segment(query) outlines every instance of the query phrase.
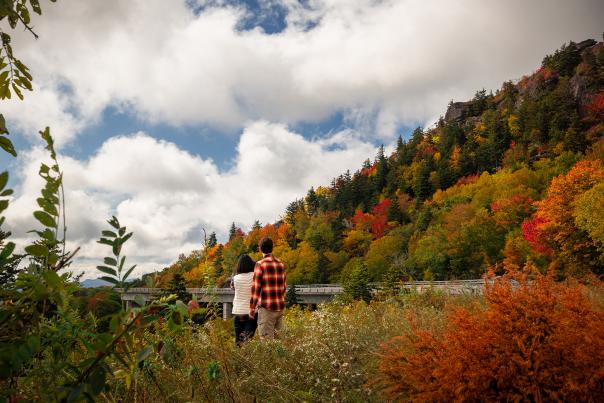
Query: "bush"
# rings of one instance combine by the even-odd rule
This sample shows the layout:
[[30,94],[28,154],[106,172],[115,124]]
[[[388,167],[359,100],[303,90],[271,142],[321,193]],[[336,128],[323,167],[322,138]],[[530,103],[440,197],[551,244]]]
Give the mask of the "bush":
[[[593,401],[594,397],[604,395],[604,310],[588,297],[586,287],[576,284],[555,282],[553,276],[531,273],[532,279],[528,281],[528,276],[506,275],[485,290],[485,307],[472,311],[457,307],[449,310],[447,323],[442,331],[426,330],[412,317],[410,331],[382,345],[380,369],[385,396],[393,400],[435,401],[463,400],[468,401],[499,401],[503,400],[526,401],[560,400],[565,401]],[[512,279],[520,281],[513,286]]]

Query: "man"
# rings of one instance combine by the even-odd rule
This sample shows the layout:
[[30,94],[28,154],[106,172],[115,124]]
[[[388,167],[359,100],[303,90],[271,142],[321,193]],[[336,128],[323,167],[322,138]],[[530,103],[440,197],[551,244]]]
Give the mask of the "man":
[[263,259],[257,262],[254,270],[250,302],[249,315],[253,318],[257,307],[258,309],[258,332],[261,340],[268,339],[273,339],[276,331],[280,330],[282,326],[283,311],[285,307],[286,277],[283,263],[277,259],[272,255],[273,247],[273,243],[272,239],[268,237],[263,237],[259,243],[259,248],[263,255]]

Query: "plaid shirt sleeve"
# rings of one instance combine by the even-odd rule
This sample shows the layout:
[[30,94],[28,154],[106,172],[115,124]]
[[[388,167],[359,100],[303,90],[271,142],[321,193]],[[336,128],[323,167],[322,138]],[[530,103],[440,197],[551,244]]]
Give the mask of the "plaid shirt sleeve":
[[262,279],[263,271],[261,266],[258,262],[255,267],[253,276],[251,293],[250,304],[250,315],[255,315],[255,310],[261,296],[262,285]]

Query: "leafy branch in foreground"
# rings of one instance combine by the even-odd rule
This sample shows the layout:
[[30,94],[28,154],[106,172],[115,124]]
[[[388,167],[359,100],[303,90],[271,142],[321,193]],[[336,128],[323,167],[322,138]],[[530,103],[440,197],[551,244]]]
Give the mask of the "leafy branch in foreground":
[[31,256],[33,261],[43,267],[57,271],[69,265],[71,260],[77,251],[71,254],[65,253],[66,235],[65,200],[63,184],[63,174],[59,166],[54,148],[54,143],[48,127],[39,133],[46,144],[46,148],[50,153],[53,164],[49,166],[42,163],[38,174],[44,179],[45,184],[37,201],[40,210],[36,210],[33,214],[37,220],[45,229],[29,231],[38,235],[39,239],[25,247],[25,252]]
[[134,269],[136,265],[131,266],[122,276],[124,268],[126,257],[121,255],[122,247],[125,242],[132,236],[132,232],[127,232],[127,228],[121,226],[117,218],[114,215],[108,222],[114,230],[103,230],[101,238],[96,242],[111,246],[113,255],[112,257],[105,257],[103,261],[104,265],[97,266],[98,270],[108,275],[100,278],[115,285],[126,290],[131,286],[127,280]]
[[[0,99],[11,99],[11,89],[20,99],[24,99],[22,90],[32,91],[32,77],[27,66],[14,56],[13,50],[11,44],[11,36],[2,29],[0,29],[0,39],[1,43],[0,52]],[[38,35],[34,31],[31,25],[31,12],[41,15],[42,11],[40,4],[38,0],[0,0],[0,21],[8,20],[10,28],[14,29],[21,25],[37,39]],[[53,3],[57,0],[51,0]]]

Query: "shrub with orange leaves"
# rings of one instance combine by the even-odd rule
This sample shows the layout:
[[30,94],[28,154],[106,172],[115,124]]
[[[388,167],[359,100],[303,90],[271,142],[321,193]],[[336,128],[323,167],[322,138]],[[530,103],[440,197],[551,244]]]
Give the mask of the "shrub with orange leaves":
[[396,337],[382,345],[380,369],[385,396],[390,400],[441,401],[596,401],[604,395],[604,311],[590,300],[584,285],[555,282],[553,275],[543,275],[532,269],[530,281],[527,275],[506,275],[485,289],[485,306],[470,310],[463,308],[449,308],[447,327],[439,332],[420,329],[411,317],[412,329],[408,334]]

